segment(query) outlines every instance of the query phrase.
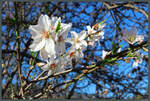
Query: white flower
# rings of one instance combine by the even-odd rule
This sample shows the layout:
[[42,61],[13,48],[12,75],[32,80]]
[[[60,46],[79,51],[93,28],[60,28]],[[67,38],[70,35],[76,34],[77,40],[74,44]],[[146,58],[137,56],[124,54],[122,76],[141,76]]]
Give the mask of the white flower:
[[139,57],[135,58],[134,64],[133,62],[132,67],[137,67],[138,65],[138,64],[142,63],[144,55],[141,53],[140,54],[140,50],[136,51],[136,55]]
[[76,32],[72,31],[71,34],[73,35],[72,38],[71,38],[67,40],[66,41],[66,42],[70,42],[75,49],[83,49],[87,47],[87,43],[84,39],[86,38],[86,31],[81,31],[78,35]]
[[35,51],[40,51],[40,54],[42,58],[47,59],[49,54],[49,56],[54,55],[55,57],[55,44],[53,38],[53,32],[55,31],[55,27],[57,20],[55,19],[50,20],[48,16],[46,15],[41,15],[38,21],[38,24],[36,25],[30,25],[29,29],[31,33],[31,37],[33,38],[33,43],[30,45],[31,51],[37,52]]
[[101,24],[97,24],[95,25],[91,28],[90,26],[87,26],[87,31],[89,36],[88,39],[90,41],[97,41],[101,38],[102,39],[104,39],[104,33],[103,28],[105,25],[106,24],[100,25]]
[[143,41],[144,40],[144,36],[142,35],[138,35],[137,33],[137,29],[133,27],[132,26],[129,32],[127,29],[122,30],[122,35],[123,33],[122,39],[129,43],[129,44],[133,44],[139,41]]
[[48,60],[46,64],[40,63],[39,62],[38,66],[43,66],[40,68],[44,71],[48,71],[48,75],[47,73],[48,76],[55,73],[63,72],[65,70],[65,66],[66,67],[72,66],[71,61],[70,59],[65,56],[63,57],[55,58],[53,57],[49,60]]
[[56,47],[57,53],[61,54],[65,52],[66,48],[65,46],[65,42],[67,38],[68,33],[72,25],[73,24],[68,23],[70,24],[67,24],[61,23],[62,29],[56,36],[55,39],[56,43]]
[[62,69],[59,64],[60,64],[59,59],[53,58],[52,58],[48,61],[47,62],[43,67],[42,65],[41,69],[44,71],[48,71],[48,75],[47,73],[48,76],[52,74],[56,73],[62,70]]
[[73,58],[78,60],[84,57],[84,55],[81,49],[76,49],[73,47],[67,52],[68,54],[67,58],[71,60],[72,58],[73,60]]
[[66,56],[62,56],[64,57],[60,57],[59,60],[59,67],[60,67],[59,71],[63,71],[66,67],[72,67],[72,63],[71,59]]

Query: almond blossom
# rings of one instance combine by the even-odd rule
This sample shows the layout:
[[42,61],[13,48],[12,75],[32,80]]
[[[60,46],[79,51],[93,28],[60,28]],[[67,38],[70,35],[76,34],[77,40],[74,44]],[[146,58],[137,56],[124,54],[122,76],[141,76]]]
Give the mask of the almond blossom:
[[143,62],[143,58],[144,56],[140,51],[139,49],[137,52],[136,50],[136,55],[139,57],[135,58],[135,59],[132,65],[132,67],[137,67],[138,65],[139,64]]
[[47,61],[47,63],[43,65],[41,62],[40,66],[41,64],[41,69],[44,71],[48,71],[48,74],[47,75],[49,76],[55,73],[57,73],[61,72],[65,70],[65,67],[70,66],[71,66],[71,63],[69,59],[68,61],[68,59],[64,57],[56,58],[52,57],[54,58],[51,58],[51,59]]
[[100,25],[101,24],[97,24],[93,26],[92,25],[92,29],[90,26],[87,26],[87,31],[89,36],[88,39],[90,41],[97,41],[101,38],[102,39],[104,39],[104,33],[103,29],[105,25],[106,24]]
[[62,30],[56,35],[55,39],[56,43],[56,47],[57,53],[63,54],[64,53],[66,49],[65,44],[65,42],[67,38],[68,33],[72,25],[71,23],[67,24],[61,23],[61,26],[63,26]]
[[72,36],[73,34],[72,38],[67,39],[66,42],[70,42],[72,44],[72,48],[73,47],[76,49],[83,49],[87,47],[87,43],[84,39],[86,38],[86,31],[81,31],[78,35],[75,31],[71,31]]
[[54,57],[52,56],[56,57],[57,53],[63,53],[65,50],[65,41],[63,41],[67,38],[67,34],[70,29],[72,24],[67,24],[61,23],[61,18],[59,17],[60,18],[56,17],[52,17],[50,20],[49,17],[46,15],[41,15],[38,21],[38,24],[36,25],[30,25],[29,30],[30,30],[32,39],[33,39],[33,43],[30,45],[31,51],[38,52],[36,51],[40,51],[40,56],[44,59],[48,59],[48,57]]
[[122,39],[129,43],[129,44],[133,44],[137,42],[140,42],[144,40],[144,36],[142,35],[138,35],[137,33],[137,29],[133,27],[132,26],[129,32],[127,29],[122,30],[122,35],[123,33]]
[[76,49],[73,47],[67,52],[68,54],[67,58],[71,60],[71,59],[75,59],[79,60],[79,59],[83,58],[84,54],[83,55],[82,49]]

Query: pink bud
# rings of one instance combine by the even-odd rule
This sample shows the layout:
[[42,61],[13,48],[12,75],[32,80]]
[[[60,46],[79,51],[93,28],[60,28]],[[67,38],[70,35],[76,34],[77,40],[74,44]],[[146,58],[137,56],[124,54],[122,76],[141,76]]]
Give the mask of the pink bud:
[[88,42],[89,45],[94,46],[94,42],[92,41],[93,42]]

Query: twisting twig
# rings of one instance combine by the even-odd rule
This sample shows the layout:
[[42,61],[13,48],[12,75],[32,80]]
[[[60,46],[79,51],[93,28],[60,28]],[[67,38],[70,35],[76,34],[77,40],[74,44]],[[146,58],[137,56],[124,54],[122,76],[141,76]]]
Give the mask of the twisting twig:
[[15,11],[16,15],[15,16],[17,20],[16,19],[16,25],[17,23],[16,27],[16,36],[17,48],[16,46],[17,54],[17,61],[18,73],[21,86],[21,88],[19,94],[20,95],[21,93],[22,99],[25,99],[23,89],[23,83],[22,78],[21,65],[21,61],[20,50],[20,46],[19,37],[20,39],[19,32],[19,24],[17,22],[18,22],[18,11],[17,7],[18,7],[17,3],[14,3],[15,7]]
[[121,7],[125,6],[123,7],[134,9],[135,11],[143,13],[148,20],[148,14],[143,10],[137,7],[132,5],[133,4],[128,3],[122,4],[115,4],[112,6],[105,2],[102,3],[109,9],[107,10],[109,10]]

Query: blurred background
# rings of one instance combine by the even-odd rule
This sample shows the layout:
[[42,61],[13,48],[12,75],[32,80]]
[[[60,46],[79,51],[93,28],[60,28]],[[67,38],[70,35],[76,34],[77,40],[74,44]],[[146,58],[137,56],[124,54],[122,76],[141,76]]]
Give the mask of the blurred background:
[[[2,42],[1,46],[2,52],[2,97],[5,99],[63,99],[61,98],[70,99],[136,99],[144,99],[148,98],[148,54],[147,50],[148,26],[148,2],[81,2],[7,2],[2,3],[2,37],[1,35]],[[56,16],[61,18],[63,23],[72,23],[71,31],[75,31],[78,33],[83,30],[87,30],[86,26],[93,26],[98,23],[103,22],[107,25],[104,28],[104,39],[99,39],[97,43],[96,41],[94,46],[88,46],[86,50],[84,50],[84,58],[80,62],[75,64],[75,68],[72,71],[56,76],[55,75],[50,78],[46,78],[42,80],[31,82],[33,80],[42,73],[41,67],[37,66],[37,63],[42,61],[39,56],[38,53],[34,53],[29,50],[29,46],[32,42],[31,35],[29,29],[29,25],[36,25],[39,17],[41,14],[45,14],[51,17]],[[122,53],[111,56],[109,58],[113,57],[118,56],[122,58],[121,60],[114,60],[89,73],[79,76],[85,72],[81,69],[94,63],[101,63],[102,50],[109,51],[114,50],[114,43],[117,48],[117,46],[122,46],[121,49]],[[144,43],[140,44],[135,44],[135,46],[131,46],[123,40],[119,41],[121,37],[121,30],[126,29],[130,29],[132,26],[136,28],[139,35],[144,35],[145,37]],[[127,56],[128,52],[127,47],[136,48],[144,55],[142,58],[143,61],[136,66],[132,65],[136,60]],[[46,76],[46,74],[42,74],[42,77]],[[21,80],[19,75],[19,74],[21,74]],[[79,78],[74,80],[77,76]],[[124,55],[120,55],[123,53],[125,53]],[[70,32],[68,36],[70,36]]]

